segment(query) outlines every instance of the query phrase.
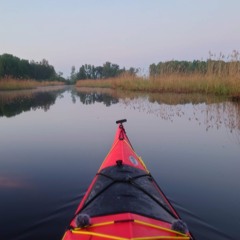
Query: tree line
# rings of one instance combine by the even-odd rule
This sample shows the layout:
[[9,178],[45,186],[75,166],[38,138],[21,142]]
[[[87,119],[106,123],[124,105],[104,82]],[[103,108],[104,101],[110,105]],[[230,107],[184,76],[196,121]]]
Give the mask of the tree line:
[[31,110],[35,110],[40,108],[45,110],[46,111],[50,109],[50,106],[54,105],[56,98],[64,92],[64,89],[60,90],[51,91],[43,92],[35,92],[30,95],[22,93],[21,95],[18,95],[6,98],[2,97],[0,103],[0,118],[4,116],[9,117],[15,116],[22,113],[22,112],[26,112]]
[[[60,72],[57,74],[53,66],[49,64],[46,58],[39,62],[24,60],[26,59],[21,59],[11,54],[4,54],[0,56],[0,79],[9,77],[17,79],[33,79],[41,81],[47,80],[49,81],[54,80],[67,81],[62,77],[62,73]],[[77,72],[74,66],[72,66],[70,78],[67,78],[68,82],[74,83],[78,80],[93,79],[101,79],[112,78],[117,77],[124,73],[127,73],[131,75],[137,75],[138,69],[131,67],[128,69],[120,68],[118,64],[114,64],[110,62],[106,62],[101,66],[96,66],[89,64],[85,64],[80,67]]]
[[50,81],[53,80],[63,80],[65,79],[61,77],[61,74],[56,74],[54,67],[48,63],[49,62],[45,59],[39,62],[24,60],[26,59],[21,59],[17,57],[10,54],[2,54],[4,55],[0,55],[0,79],[3,78],[10,77],[20,79],[33,79],[41,81],[46,80]]
[[177,61],[175,60],[163,62],[159,62],[158,64],[154,64],[154,63],[149,66],[149,73],[151,77],[154,77],[162,75],[177,74],[193,74],[191,73],[206,74],[217,75],[222,76],[235,75],[240,73],[240,61],[236,60],[229,61],[217,60],[208,59],[207,61],[201,61],[197,60],[191,61]]
[[[207,61],[193,60],[195,61],[179,61],[173,60],[164,62],[154,63],[149,66],[149,73],[150,77],[154,77],[162,75],[177,74],[190,74],[194,73],[203,74],[208,74],[223,76],[240,74],[240,64],[239,57],[238,55],[230,61],[225,61],[221,59],[217,60],[208,59]],[[0,55],[0,79],[10,77],[20,79],[33,79],[41,81],[48,80],[48,81],[55,80],[65,81],[61,72],[57,74],[53,66],[49,64],[46,58],[39,62],[24,60],[10,54]],[[74,83],[78,80],[93,79],[101,79],[114,78],[126,73],[135,76],[138,72],[137,68],[130,67],[130,69],[122,68],[117,64],[106,62],[101,66],[96,66],[89,64],[83,64],[77,72],[74,65],[71,70],[71,74],[68,82]]]
[[157,64],[152,64],[149,66],[149,70],[150,76],[154,76],[161,75],[176,73],[195,73],[193,72],[205,73],[207,69],[207,63],[203,61],[194,60],[193,62],[187,61],[178,61],[172,60],[174,61],[160,62]]
[[118,64],[114,64],[110,62],[106,62],[101,66],[95,66],[90,64],[86,64],[81,66],[77,72],[74,66],[73,66],[71,70],[71,74],[70,79],[72,82],[76,82],[77,80],[94,79],[101,79],[112,78],[120,76],[122,74],[127,73],[131,75],[136,75],[139,69],[131,67],[128,69],[124,68],[120,68]]

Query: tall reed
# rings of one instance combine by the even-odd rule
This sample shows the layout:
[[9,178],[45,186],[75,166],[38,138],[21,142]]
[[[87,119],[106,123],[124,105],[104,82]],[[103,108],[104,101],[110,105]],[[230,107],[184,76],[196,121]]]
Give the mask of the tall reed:
[[169,71],[166,73],[153,76],[148,78],[135,76],[130,74],[125,74],[115,78],[103,80],[90,80],[78,81],[76,85],[78,87],[109,87],[114,89],[118,89],[134,91],[161,92],[190,93],[197,93],[212,94],[228,96],[240,96],[240,55],[237,51],[233,51],[233,53],[227,57],[220,52],[219,58],[210,53],[210,57],[206,63],[206,71],[186,72],[179,72]]

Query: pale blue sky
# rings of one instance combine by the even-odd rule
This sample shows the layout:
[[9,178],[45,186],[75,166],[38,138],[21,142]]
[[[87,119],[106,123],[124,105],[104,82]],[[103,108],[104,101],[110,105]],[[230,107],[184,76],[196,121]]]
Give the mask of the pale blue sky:
[[9,53],[24,59],[39,61],[45,58],[54,66],[56,71],[63,71],[65,76],[69,76],[73,65],[78,69],[83,64],[87,63],[95,65],[101,65],[107,61],[118,64],[122,67],[140,67],[146,71],[150,64],[174,59],[179,60],[207,59],[210,51],[219,55],[220,53],[229,54],[234,50],[240,50],[240,0],[234,0],[113,0],[40,0],[0,0],[0,54]]

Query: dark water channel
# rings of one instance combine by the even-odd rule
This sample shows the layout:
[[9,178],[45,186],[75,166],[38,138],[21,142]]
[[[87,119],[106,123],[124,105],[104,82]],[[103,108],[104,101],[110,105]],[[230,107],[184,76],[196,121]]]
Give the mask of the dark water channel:
[[96,90],[68,88],[58,88],[54,87],[36,90],[5,92],[0,92],[0,240],[7,240],[36,240],[40,239],[53,240],[61,239],[65,229],[83,195],[111,146],[116,127],[115,120],[125,118],[129,119],[125,125],[128,135],[137,153],[142,157],[148,168],[176,209],[188,225],[196,239],[204,240],[239,239],[240,227],[240,182],[240,105],[226,100],[207,96],[195,95],[191,96],[181,95],[155,94],[149,95]]

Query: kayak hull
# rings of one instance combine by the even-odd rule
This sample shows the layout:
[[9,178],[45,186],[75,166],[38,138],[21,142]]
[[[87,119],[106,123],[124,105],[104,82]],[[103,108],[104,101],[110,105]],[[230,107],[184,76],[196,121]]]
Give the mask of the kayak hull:
[[135,152],[126,134],[122,122],[120,120],[111,149],[104,160],[86,193],[79,205],[71,222],[63,237],[63,240],[94,239],[114,239],[118,240],[135,239],[135,240],[142,239],[193,239],[185,224],[183,222],[147,169],[143,161]]

